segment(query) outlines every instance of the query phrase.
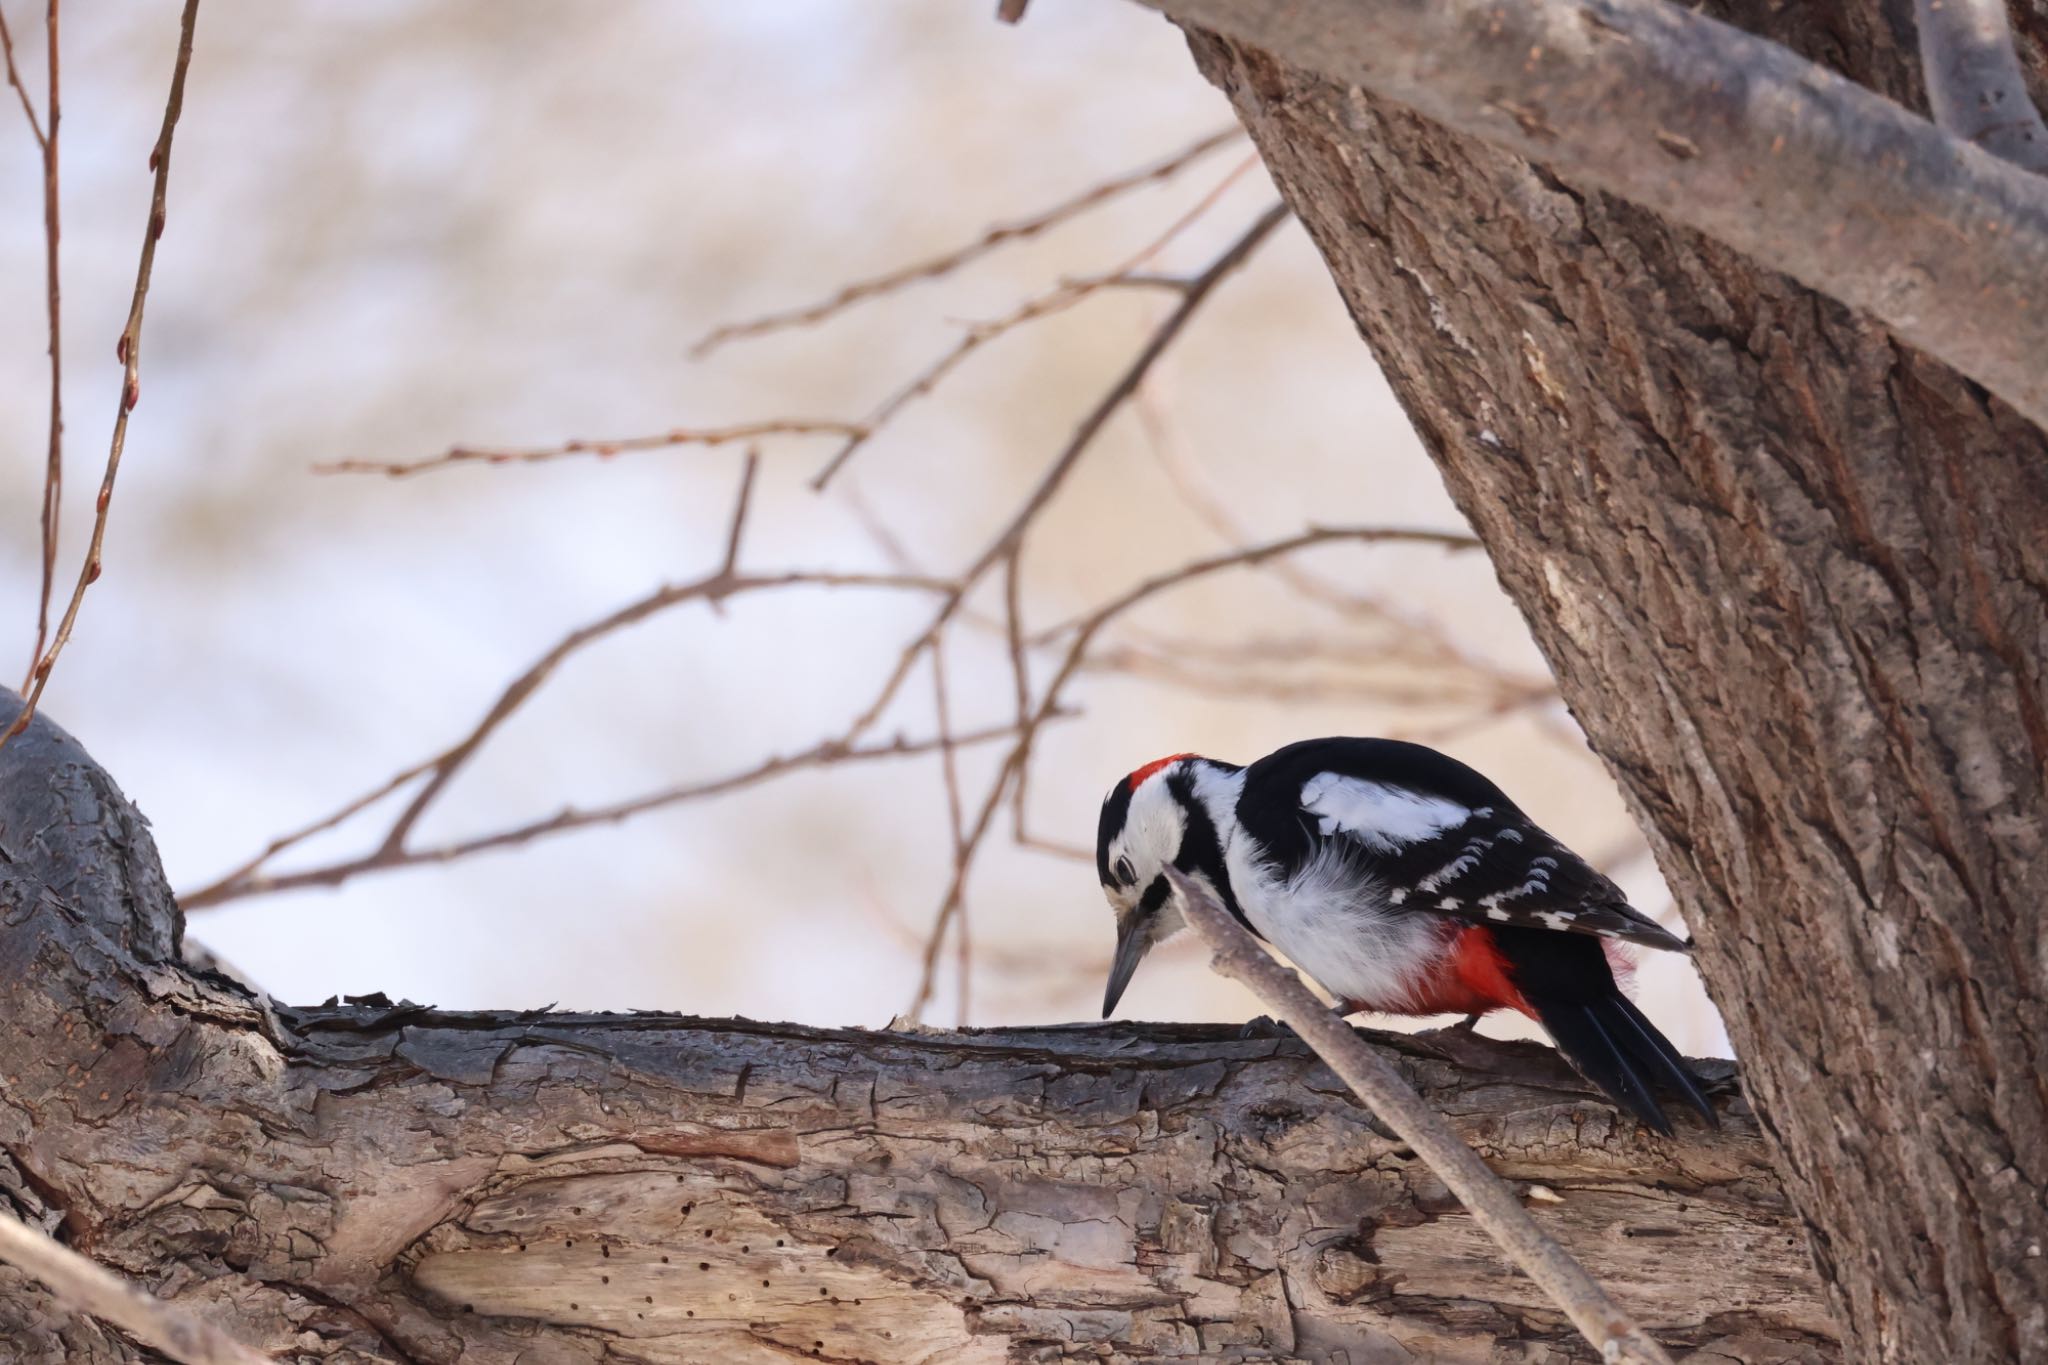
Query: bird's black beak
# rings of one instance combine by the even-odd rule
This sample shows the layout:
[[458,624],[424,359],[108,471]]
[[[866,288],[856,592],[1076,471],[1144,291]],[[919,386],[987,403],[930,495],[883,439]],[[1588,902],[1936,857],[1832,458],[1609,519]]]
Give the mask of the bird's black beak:
[[1133,912],[1120,921],[1116,948],[1104,998],[1102,1017],[1109,1018],[1150,945],[1146,929],[1150,917]]

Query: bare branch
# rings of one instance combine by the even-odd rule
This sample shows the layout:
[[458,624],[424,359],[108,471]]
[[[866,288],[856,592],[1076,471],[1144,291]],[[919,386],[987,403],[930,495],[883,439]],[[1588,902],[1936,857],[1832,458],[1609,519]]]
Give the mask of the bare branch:
[[1516,1195],[1380,1055],[1312,994],[1304,982],[1260,947],[1197,880],[1170,866],[1166,873],[1180,897],[1188,920],[1213,954],[1213,969],[1251,989],[1274,1016],[1288,1025],[1413,1150],[1459,1199],[1486,1234],[1558,1305],[1606,1361],[1633,1361],[1651,1365],[1671,1365],[1666,1354],[1566,1250],[1540,1227]]
[[[586,808],[568,806],[551,816],[490,833],[426,847],[381,847],[367,854],[318,867],[277,874],[248,871],[178,898],[186,911],[207,908],[247,896],[338,885],[362,874],[447,862],[488,851],[522,845],[544,837],[605,824],[615,824],[658,809],[742,790],[797,771],[875,760],[924,755],[941,749],[938,738],[910,739],[898,736],[887,741],[857,747],[839,739],[826,740],[794,754],[770,757],[753,766],[719,778],[673,786],[617,802]],[[1015,727],[1005,724],[952,735],[952,746],[977,745],[1012,736]]]
[[1774,44],[1664,0],[1435,0],[1301,0],[1282,6],[1243,0],[1141,0],[1187,26],[1211,30],[1345,87],[1361,86],[1460,132],[1479,137],[1703,232],[1872,316],[1915,346],[1977,380],[2041,426],[2048,422],[2048,192],[2040,178],[1959,140],[1851,81]]
[[728,578],[736,575],[742,540],[759,465],[758,450],[749,449],[744,463],[741,481],[729,530],[726,550],[720,573]]
[[50,386],[47,457],[40,519],[41,571],[36,633],[24,687],[25,693],[47,642],[59,539],[63,462],[61,307],[59,258],[60,228],[60,145],[58,133],[61,122],[59,0],[47,0],[46,15],[47,129],[40,123],[17,68],[12,41],[4,16],[0,13],[0,49],[4,49],[8,80],[16,91],[41,158],[45,249],[45,285]]
[[960,609],[968,591],[1022,541],[1030,526],[1114,413],[1129,399],[1154,364],[1169,348],[1218,283],[1244,263],[1289,214],[1284,205],[1274,205],[1194,279],[1177,305],[1154,331],[1139,354],[1084,419],[1017,512],[984,553],[964,572],[924,632],[906,647],[893,674],[851,730],[855,738],[879,719],[913,668],[920,653],[931,645]]
[[11,34],[5,19],[4,12],[0,12],[0,54],[3,54],[9,83],[16,92],[33,137],[40,149],[47,145],[47,136],[36,113],[25,85],[18,71]]
[[407,462],[348,460],[314,465],[315,474],[372,473],[399,479],[463,464],[541,463],[583,455],[603,459],[623,454],[687,446],[713,447],[733,442],[754,442],[773,437],[830,436],[849,439],[866,435],[864,425],[831,419],[777,419],[713,428],[678,428],[657,434],[602,440],[573,439],[557,445],[537,448],[498,448],[455,446],[438,456]]
[[2004,0],[1916,0],[1915,10],[1921,59],[1932,113],[1940,127],[2000,157],[2035,172],[2048,171],[2048,131],[2027,90]]
[[[951,582],[904,575],[795,571],[765,575],[739,575],[723,570],[683,584],[666,585],[596,621],[572,631],[513,680],[463,739],[433,758],[405,770],[374,791],[290,835],[272,841],[265,851],[223,878],[179,897],[186,910],[195,910],[240,897],[297,885],[332,885],[364,871],[440,861],[468,852],[590,824],[618,820],[643,810],[731,788],[732,778],[699,788],[679,788],[592,812],[566,811],[556,817],[498,835],[424,852],[410,852],[405,845],[414,827],[483,744],[541,687],[562,661],[586,647],[670,607],[693,601],[717,602],[738,594],[793,586],[846,587],[949,593]],[[393,823],[375,851],[363,857],[283,878],[262,876],[261,869],[278,854],[338,824],[423,774],[429,779]],[[771,760],[748,781],[799,766],[794,760]]]
[[862,302],[897,292],[909,285],[941,278],[1007,245],[1032,238],[1140,187],[1166,182],[1217,149],[1243,137],[1242,129],[1233,125],[1208,134],[1170,156],[1096,184],[1074,196],[1036,214],[993,226],[969,244],[879,275],[849,283],[825,300],[715,328],[692,345],[690,354],[700,358],[728,342],[821,323]]
[[[124,380],[89,544],[80,575],[52,642],[32,667],[23,706],[12,724],[0,737],[0,746],[25,730],[46,687],[54,663],[68,641],[89,585],[100,577],[104,540],[114,487],[124,447],[129,417],[139,398],[139,364],[142,323],[157,245],[165,226],[167,189],[173,136],[182,105],[191,56],[199,0],[186,0],[171,84],[160,131],[149,161],[154,174],[150,216],[144,234],[136,281],[128,317],[116,349],[124,368]],[[53,108],[51,131],[55,128]]]
[[271,1358],[239,1343],[218,1328],[120,1278],[90,1260],[10,1216],[0,1215],[0,1258],[42,1282],[63,1304],[113,1325],[183,1365],[273,1365]]
[[[1213,207],[1236,180],[1257,163],[1256,157],[1247,157],[1197,203],[1116,270],[1105,275],[1066,281],[999,318],[971,325],[956,344],[882,402],[824,466],[811,484],[820,491],[872,437],[912,402],[929,394],[956,368],[982,346],[1020,326],[1061,311],[1105,289],[1117,286],[1132,272],[1149,261]],[[1182,286],[1191,289],[1192,280]]]

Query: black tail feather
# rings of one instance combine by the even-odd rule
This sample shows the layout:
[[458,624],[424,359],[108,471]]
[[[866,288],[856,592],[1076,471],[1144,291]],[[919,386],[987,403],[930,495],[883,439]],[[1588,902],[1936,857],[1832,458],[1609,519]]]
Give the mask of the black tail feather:
[[1533,999],[1531,1003],[1562,1054],[1585,1076],[1617,1103],[1654,1130],[1669,1137],[1674,1131],[1630,1057],[1639,1048],[1628,1048],[1618,1041],[1602,1019],[1613,1012],[1608,1000],[1590,1004],[1574,1001]]
[[1681,1055],[1629,999],[1617,993],[1606,1003],[1607,1030],[1646,1069],[1687,1102],[1711,1128],[1720,1128],[1718,1116]]

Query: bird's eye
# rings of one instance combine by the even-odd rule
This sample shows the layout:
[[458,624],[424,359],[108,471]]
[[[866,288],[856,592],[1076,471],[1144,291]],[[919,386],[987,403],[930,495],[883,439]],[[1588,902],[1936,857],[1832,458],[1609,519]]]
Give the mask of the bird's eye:
[[1120,883],[1127,887],[1135,884],[1136,878],[1135,870],[1127,857],[1120,857],[1114,867],[1114,873]]

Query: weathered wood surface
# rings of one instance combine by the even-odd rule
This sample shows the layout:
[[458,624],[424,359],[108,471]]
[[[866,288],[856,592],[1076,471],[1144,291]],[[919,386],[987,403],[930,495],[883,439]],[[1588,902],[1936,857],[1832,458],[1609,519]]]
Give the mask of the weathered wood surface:
[[[1145,1360],[1488,1361],[1581,1359],[1576,1335],[1292,1036],[1209,1027],[1104,1026],[925,1033],[829,1030],[652,1015],[460,1014],[383,1003],[278,1009],[180,961],[180,926],[141,818],[74,743],[42,718],[0,760],[0,1199],[97,1258],[291,1360],[558,1362]],[[1800,1235],[1726,1064],[1706,1064],[1727,1128],[1662,1141],[1621,1120],[1542,1048],[1462,1036],[1375,1037],[1504,1175],[1555,1192],[1538,1215],[1668,1343],[1744,1362],[1831,1360],[1834,1342]],[[111,1333],[67,1319],[34,1284],[0,1271],[0,1360],[100,1362],[143,1358]]]
[[[1274,11],[1246,0],[1236,42],[1194,31],[1196,61],[1232,98],[1430,451],[1551,661],[1567,698],[1631,801],[1703,947],[1701,959],[1857,1357],[1911,1362],[2048,1360],[2048,671],[2048,444],[2039,430],[1864,318],[1713,242],[1362,92],[1307,75],[1241,38]],[[1720,0],[1708,12],[1775,39],[1915,108],[1920,100],[1909,5]],[[2026,58],[2040,70],[2037,5],[2018,12]]]

